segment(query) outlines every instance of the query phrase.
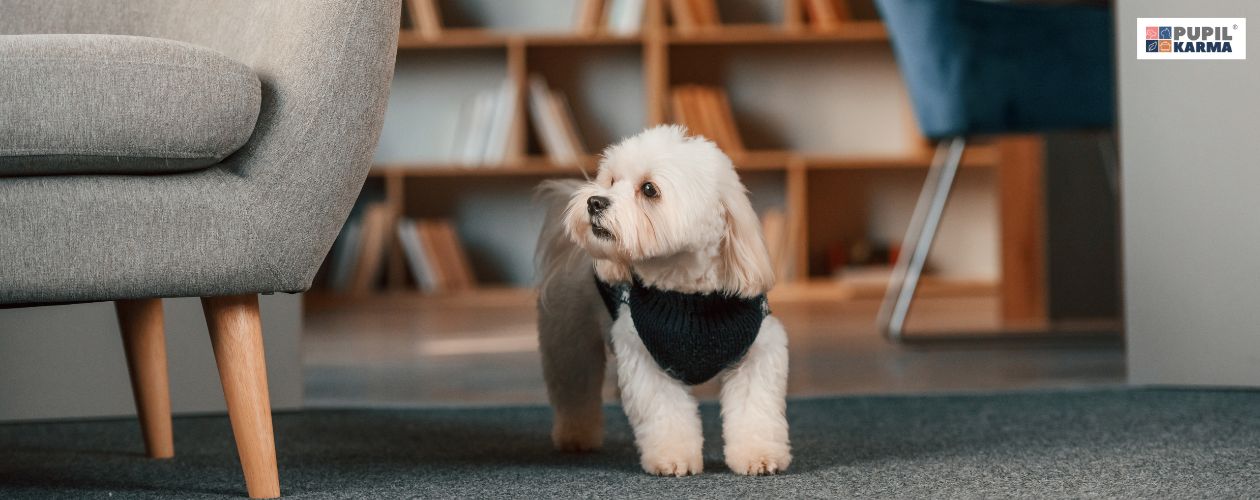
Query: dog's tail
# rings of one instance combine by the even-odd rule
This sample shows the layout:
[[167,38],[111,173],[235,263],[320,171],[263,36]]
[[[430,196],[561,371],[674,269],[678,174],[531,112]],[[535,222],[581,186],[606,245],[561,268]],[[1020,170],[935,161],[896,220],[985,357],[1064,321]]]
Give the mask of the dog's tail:
[[536,277],[539,289],[539,307],[546,307],[548,297],[563,289],[563,283],[567,271],[586,269],[586,274],[590,274],[591,264],[589,256],[569,238],[565,230],[564,221],[568,204],[573,195],[583,184],[580,180],[548,180],[541,183],[535,190],[535,201],[546,206],[546,217],[536,247],[535,257]]

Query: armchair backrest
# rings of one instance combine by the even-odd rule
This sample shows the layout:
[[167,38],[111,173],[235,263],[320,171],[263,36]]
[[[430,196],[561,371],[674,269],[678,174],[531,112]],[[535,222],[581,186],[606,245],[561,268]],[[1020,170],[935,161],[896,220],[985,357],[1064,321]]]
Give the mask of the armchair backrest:
[[[268,257],[275,272],[286,280],[283,290],[297,291],[308,285],[348,213],[366,177],[379,134],[395,59],[401,0],[0,0],[0,35],[44,33],[98,33],[136,35],[177,40],[212,48],[251,66],[262,82],[262,109],[252,137],[244,147],[213,169],[248,180],[238,185],[250,191],[240,196],[251,204],[247,212],[264,238],[275,238],[279,251]],[[283,239],[297,239],[302,244],[281,245]]]

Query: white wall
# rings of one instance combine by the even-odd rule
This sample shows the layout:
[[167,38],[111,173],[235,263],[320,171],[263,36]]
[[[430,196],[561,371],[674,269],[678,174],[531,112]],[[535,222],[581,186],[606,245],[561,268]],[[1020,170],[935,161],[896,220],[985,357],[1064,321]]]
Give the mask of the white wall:
[[[95,303],[0,310],[0,421],[43,419],[122,416],[135,414],[123,348],[112,302]],[[164,299],[166,334],[172,407],[175,413],[226,412],[222,391],[199,298]],[[301,322],[301,295],[277,294],[260,298],[270,391],[274,410],[301,408],[303,388],[299,341]]]
[[1218,0],[1191,2],[1176,0],[1120,0],[1117,15],[1123,186],[1123,220],[1129,377],[1132,383],[1149,384],[1260,386],[1260,193],[1260,141],[1257,136],[1260,99],[1260,56],[1241,61],[1136,61],[1136,17],[1244,17],[1260,21],[1260,3],[1250,0]]

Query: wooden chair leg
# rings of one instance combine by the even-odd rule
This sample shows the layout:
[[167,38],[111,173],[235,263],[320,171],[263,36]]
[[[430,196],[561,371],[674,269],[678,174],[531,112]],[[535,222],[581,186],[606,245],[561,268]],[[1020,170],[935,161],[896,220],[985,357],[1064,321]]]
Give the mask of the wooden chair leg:
[[251,498],[276,498],[280,495],[278,474],[257,295],[247,295],[203,298],[202,303],[215,355],[248,492]]
[[163,312],[161,299],[116,300],[115,306],[126,356],[135,403],[144,438],[147,454],[151,458],[161,459],[174,457],[167,357],[163,321]]

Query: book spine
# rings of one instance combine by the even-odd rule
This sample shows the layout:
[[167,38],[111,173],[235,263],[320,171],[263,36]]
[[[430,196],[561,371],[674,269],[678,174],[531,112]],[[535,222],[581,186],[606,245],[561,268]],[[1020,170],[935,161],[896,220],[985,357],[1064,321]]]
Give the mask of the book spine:
[[529,100],[530,116],[542,147],[547,156],[555,163],[562,163],[563,148],[560,130],[553,116],[551,92],[542,77],[537,74],[530,77],[529,88]]

